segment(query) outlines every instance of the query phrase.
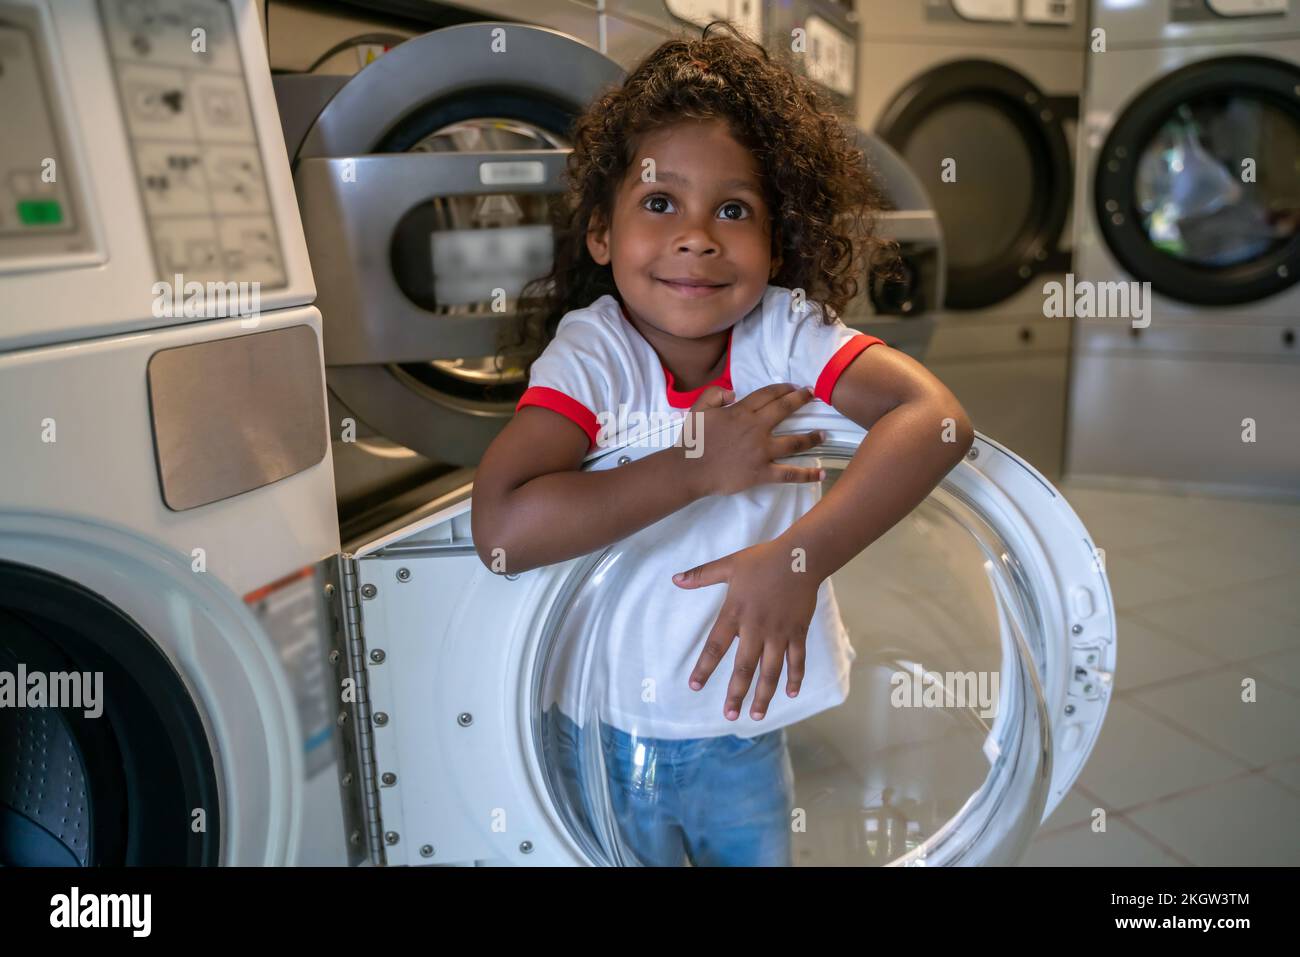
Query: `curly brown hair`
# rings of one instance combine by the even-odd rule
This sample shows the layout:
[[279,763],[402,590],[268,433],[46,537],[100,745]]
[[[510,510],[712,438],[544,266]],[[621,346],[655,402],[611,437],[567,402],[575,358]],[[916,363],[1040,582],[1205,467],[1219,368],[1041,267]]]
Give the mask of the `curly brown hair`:
[[[575,121],[571,131],[572,148],[563,178],[567,191],[551,209],[555,253],[550,273],[525,285],[519,301],[525,318],[523,338],[533,359],[550,340],[562,316],[609,293],[621,301],[609,265],[595,264],[584,241],[594,213],[610,223],[618,187],[636,156],[638,143],[644,135],[687,119],[723,119],[735,139],[752,151],[761,172],[765,199],[772,216],[772,257],[782,262],[770,284],[803,290],[807,299],[839,313],[860,293],[859,278],[882,258],[879,252],[894,245],[877,237],[875,213],[881,208],[881,196],[863,153],[852,141],[852,128],[818,87],[792,69],[793,57],[783,51],[775,55],[740,34],[724,19],[706,25],[700,38],[669,39],[645,57],[619,86],[601,93]],[[709,35],[710,28],[720,24],[732,33]],[[823,322],[835,321],[823,311]]]

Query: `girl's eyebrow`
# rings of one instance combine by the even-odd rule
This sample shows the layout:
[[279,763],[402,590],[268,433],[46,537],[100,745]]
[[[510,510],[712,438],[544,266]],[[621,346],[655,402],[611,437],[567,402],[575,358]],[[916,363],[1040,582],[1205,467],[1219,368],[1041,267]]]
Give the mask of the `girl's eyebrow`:
[[[723,190],[742,189],[761,195],[760,191],[753,181],[748,179],[730,179],[719,184]],[[690,181],[685,177],[674,172],[661,170],[656,172],[657,180],[674,183],[687,187],[691,186]]]

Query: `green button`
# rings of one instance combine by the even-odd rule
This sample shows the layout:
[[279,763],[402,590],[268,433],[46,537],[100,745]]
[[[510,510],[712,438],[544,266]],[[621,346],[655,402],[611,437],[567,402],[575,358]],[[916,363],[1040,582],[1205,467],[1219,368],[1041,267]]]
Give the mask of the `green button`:
[[62,219],[62,212],[60,203],[56,200],[23,200],[18,202],[17,209],[20,221],[25,225],[50,225],[60,223]]

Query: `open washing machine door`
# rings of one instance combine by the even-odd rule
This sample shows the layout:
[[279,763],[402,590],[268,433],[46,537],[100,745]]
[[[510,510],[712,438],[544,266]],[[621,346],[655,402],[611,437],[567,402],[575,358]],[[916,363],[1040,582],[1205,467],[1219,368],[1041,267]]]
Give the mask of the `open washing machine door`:
[[[797,864],[973,865],[1014,863],[1075,781],[1097,739],[1111,692],[1116,649],[1114,609],[1101,555],[1067,503],[1030,465],[999,445],[979,435],[968,456],[914,512],[831,578],[856,653],[846,702],[786,728],[800,828],[792,843]],[[578,607],[619,600],[620,546],[514,576],[495,575],[484,566],[471,543],[469,472],[418,517],[369,540],[347,546],[339,564],[340,620],[345,624],[355,687],[360,784],[369,814],[371,860],[378,864],[635,864],[611,816],[599,743],[562,762],[563,740],[550,708],[558,683],[575,682],[580,709],[590,702],[595,635],[565,625]],[[824,428],[828,440],[811,454],[835,481],[866,434],[860,427],[825,405],[787,418],[778,432]],[[593,453],[585,468],[611,469],[663,446],[647,443]],[[959,681],[973,677],[981,693],[960,694]]]

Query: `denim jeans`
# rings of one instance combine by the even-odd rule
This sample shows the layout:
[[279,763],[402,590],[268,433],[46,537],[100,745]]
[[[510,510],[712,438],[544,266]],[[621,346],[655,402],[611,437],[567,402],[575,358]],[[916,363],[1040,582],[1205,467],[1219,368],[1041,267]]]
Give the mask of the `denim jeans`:
[[543,736],[563,794],[579,825],[590,834],[600,834],[594,826],[599,805],[591,788],[604,785],[624,850],[632,853],[641,864],[649,866],[682,866],[688,861],[695,866],[790,866],[791,862],[791,813],[793,806],[793,777],[784,728],[748,739],[732,735],[708,738],[664,739],[633,736],[600,721],[599,727],[605,782],[591,781],[578,767],[584,739],[592,727],[581,729],[555,707],[543,715]]

